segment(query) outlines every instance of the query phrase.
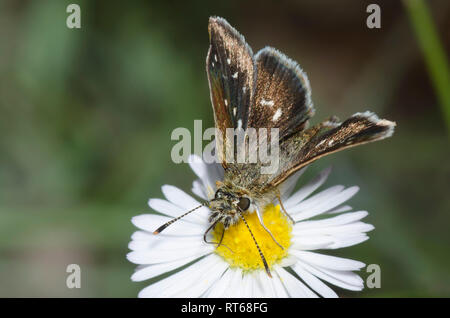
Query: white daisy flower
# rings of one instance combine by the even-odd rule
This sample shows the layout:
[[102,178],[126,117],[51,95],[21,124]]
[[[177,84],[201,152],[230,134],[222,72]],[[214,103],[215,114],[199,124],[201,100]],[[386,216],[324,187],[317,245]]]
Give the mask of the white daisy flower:
[[[131,251],[127,256],[128,260],[139,265],[131,279],[135,281],[149,280],[164,274],[167,276],[145,288],[139,293],[139,297],[325,297],[338,297],[329,285],[334,285],[347,290],[358,291],[363,289],[363,281],[355,272],[366,266],[363,262],[318,253],[314,250],[335,249],[355,245],[368,239],[366,233],[375,227],[360,220],[369,214],[365,211],[349,212],[351,207],[343,204],[360,189],[356,186],[347,188],[337,185],[313,194],[325,181],[330,172],[328,168],[307,184],[292,194],[296,182],[303,171],[299,171],[284,184],[281,189],[284,207],[296,222],[292,225],[280,211],[280,205],[268,205],[264,210],[263,220],[266,226],[285,249],[281,249],[261,226],[255,213],[246,213],[246,219],[271,269],[272,279],[267,275],[258,252],[245,224],[241,221],[226,230],[221,246],[204,243],[203,236],[209,226],[208,219],[210,210],[203,206],[170,226],[158,235],[151,234],[160,226],[202,203],[174,186],[165,185],[161,188],[166,199],[149,199],[149,206],[163,215],[145,214],[132,218],[132,223],[140,229],[133,234],[129,247]],[[218,164],[206,164],[198,157],[191,157],[191,167],[199,178],[193,182],[192,192],[204,200],[211,200],[215,195],[216,181],[223,180],[223,168]],[[208,236],[209,241],[219,242],[222,233],[220,224]]]

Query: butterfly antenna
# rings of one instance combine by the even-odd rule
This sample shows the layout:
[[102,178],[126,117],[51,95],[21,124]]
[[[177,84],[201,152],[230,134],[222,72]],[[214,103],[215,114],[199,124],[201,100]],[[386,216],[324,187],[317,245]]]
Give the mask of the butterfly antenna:
[[242,213],[239,213],[240,216],[244,222],[249,231],[254,242],[257,248],[264,265],[266,271],[269,277],[272,278],[272,276],[269,267],[265,258],[254,236],[247,222]]
[[185,213],[184,214],[169,221],[161,226],[156,230],[152,233],[155,235],[159,234],[161,232],[170,225],[182,218],[194,211],[206,205],[207,204],[203,203],[202,204]]

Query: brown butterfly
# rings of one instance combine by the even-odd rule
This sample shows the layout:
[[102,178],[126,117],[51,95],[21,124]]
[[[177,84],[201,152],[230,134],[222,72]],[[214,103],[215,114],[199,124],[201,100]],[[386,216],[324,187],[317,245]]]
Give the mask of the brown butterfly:
[[[274,48],[266,47],[254,55],[242,36],[221,17],[210,17],[209,24],[210,45],[206,61],[206,65],[216,128],[224,136],[223,145],[221,138],[216,138],[217,155],[224,169],[224,180],[217,183],[217,190],[213,199],[161,226],[153,234],[158,234],[169,225],[202,206],[207,206],[212,210],[209,219],[211,224],[204,236],[220,222],[224,225],[222,237],[229,226],[241,220],[246,224],[258,250],[267,273],[271,276],[269,267],[263,254],[245,219],[245,214],[255,211],[261,224],[276,243],[283,248],[264,225],[262,211],[265,206],[277,199],[284,213],[292,220],[283,206],[280,189],[288,178],[303,167],[324,156],[347,148],[390,137],[394,132],[395,122],[381,119],[371,112],[357,113],[341,123],[333,117],[308,129],[308,121],[314,114],[309,81],[306,75],[296,63]],[[279,158],[278,167],[274,173],[266,174],[261,172],[262,162],[242,163],[225,160],[229,153],[235,154],[241,150],[236,147],[233,138],[228,137],[226,132],[228,128],[247,130],[251,128],[278,129]]]

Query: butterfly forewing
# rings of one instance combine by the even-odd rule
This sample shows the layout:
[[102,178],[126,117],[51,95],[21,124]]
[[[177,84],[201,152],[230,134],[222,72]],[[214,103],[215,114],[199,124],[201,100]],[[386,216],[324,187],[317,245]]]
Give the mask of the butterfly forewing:
[[230,140],[226,140],[226,128],[232,128],[241,127],[245,129],[247,125],[248,113],[254,89],[255,78],[253,56],[251,49],[246,43],[243,37],[222,18],[214,17],[209,20],[210,45],[206,61],[208,78],[216,126],[221,132],[222,136],[225,140],[224,147],[219,146],[216,148],[222,150],[218,155],[226,169],[225,157],[224,153],[231,147]]

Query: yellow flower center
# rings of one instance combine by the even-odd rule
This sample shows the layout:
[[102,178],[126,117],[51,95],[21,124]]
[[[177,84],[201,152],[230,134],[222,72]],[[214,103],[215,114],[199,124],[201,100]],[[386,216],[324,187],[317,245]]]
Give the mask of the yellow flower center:
[[[284,248],[284,250],[280,248],[265,229],[261,225],[255,212],[245,214],[244,216],[266,260],[269,267],[283,259],[287,254],[287,250],[291,242],[291,235],[292,227],[289,221],[281,211],[279,205],[275,206],[271,204],[265,207],[263,214],[264,225],[268,228],[275,238]],[[242,220],[231,226],[225,231],[222,243],[214,252],[223,257],[231,266],[243,268],[241,269],[246,270],[264,269],[263,263],[256,246],[244,222]],[[223,229],[223,225],[219,224],[213,232],[214,241],[219,242]]]

